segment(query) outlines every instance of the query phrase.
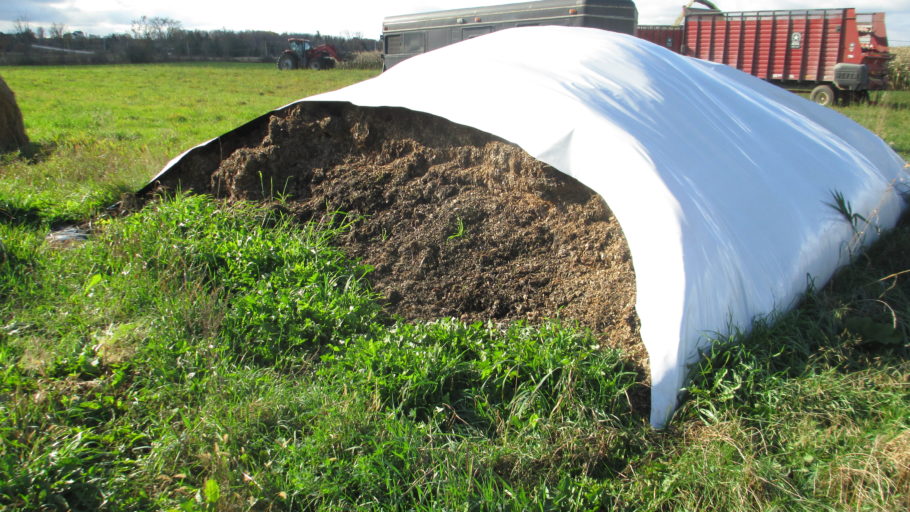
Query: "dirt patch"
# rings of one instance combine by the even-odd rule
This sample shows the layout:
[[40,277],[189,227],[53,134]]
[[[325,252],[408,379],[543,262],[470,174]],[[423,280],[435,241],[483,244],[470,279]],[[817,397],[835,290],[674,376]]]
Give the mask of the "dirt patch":
[[360,218],[337,243],[349,253],[376,268],[369,276],[376,290],[386,298],[388,310],[410,320],[452,316],[471,321],[558,318],[575,321],[594,330],[606,344],[623,347],[645,368],[646,358],[639,338],[639,323],[634,310],[635,283],[628,247],[616,219],[601,198],[579,182],[534,159],[518,147],[483,132],[430,115],[394,108],[360,108],[334,102],[296,105],[280,113],[251,122],[236,132],[188,155],[157,186],[187,188],[234,200],[284,198],[286,206],[303,220],[317,219],[337,210]]
[[13,91],[9,88],[4,80],[0,76],[0,153],[10,151],[25,149],[29,142],[25,132],[22,115],[15,98]]

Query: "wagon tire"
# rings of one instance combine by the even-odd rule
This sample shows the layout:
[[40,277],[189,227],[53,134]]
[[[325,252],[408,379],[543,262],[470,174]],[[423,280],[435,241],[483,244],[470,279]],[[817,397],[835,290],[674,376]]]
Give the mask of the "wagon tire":
[[814,102],[823,106],[830,106],[834,104],[837,98],[835,91],[830,85],[820,85],[815,87],[810,94],[809,99]]
[[278,59],[277,64],[278,70],[293,70],[299,68],[299,60],[297,56],[292,53],[283,53]]

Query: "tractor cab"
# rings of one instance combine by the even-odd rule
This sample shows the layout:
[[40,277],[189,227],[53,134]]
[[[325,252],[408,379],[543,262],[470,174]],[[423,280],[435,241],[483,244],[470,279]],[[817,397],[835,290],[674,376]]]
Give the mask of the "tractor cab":
[[299,55],[305,55],[305,53],[312,49],[312,45],[310,41],[305,39],[295,38],[289,38],[288,42],[290,50]]
[[306,39],[296,38],[289,38],[288,41],[289,48],[282,53],[277,62],[279,69],[286,70],[305,68],[316,70],[330,69],[334,67],[339,58],[338,54],[333,46],[325,44],[314,47],[310,41]]

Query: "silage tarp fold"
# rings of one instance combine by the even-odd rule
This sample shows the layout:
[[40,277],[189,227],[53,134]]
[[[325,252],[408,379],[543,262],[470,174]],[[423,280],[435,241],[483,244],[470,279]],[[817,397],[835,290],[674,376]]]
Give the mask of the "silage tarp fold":
[[[503,31],[460,43],[405,61],[379,77],[306,101],[345,101],[361,106],[394,106],[433,114],[492,134],[517,144],[531,155],[578,179],[601,195],[617,217],[629,243],[636,275],[637,305],[642,338],[649,354],[652,382],[651,424],[661,428],[669,420],[685,381],[685,370],[713,338],[736,330],[747,331],[755,318],[791,307],[811,282],[819,287],[881,229],[893,227],[901,211],[908,178],[901,158],[878,137],[840,114],[729,67],[684,57],[633,37],[592,29],[557,27],[532,27]],[[873,225],[852,225],[830,204],[841,193],[849,206]]]

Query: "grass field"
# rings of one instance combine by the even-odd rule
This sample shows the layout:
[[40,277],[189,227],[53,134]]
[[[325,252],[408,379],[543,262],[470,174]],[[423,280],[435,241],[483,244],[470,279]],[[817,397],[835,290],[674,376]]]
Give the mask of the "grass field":
[[187,148],[212,138],[250,119],[302,97],[342,87],[375,75],[376,71],[352,70],[343,72],[284,74],[263,64],[190,65],[79,67],[39,67],[5,68],[2,75],[14,91],[25,117],[28,135],[37,146],[33,161],[15,160],[4,162],[4,179],[0,186],[6,195],[21,197],[19,190],[28,196],[28,201],[49,206],[41,209],[41,214],[67,218],[81,218],[101,205],[110,204],[121,192],[136,190],[169,160]]
[[[450,319],[411,325],[383,315],[368,287],[368,270],[332,248],[333,231],[314,225],[300,226],[273,210],[254,205],[224,205],[203,197],[177,196],[125,217],[108,217],[104,207],[144,183],[178,152],[294,99],[365,79],[373,72],[347,71],[279,73],[269,65],[219,65],[0,69],[19,101],[36,154],[3,156],[0,174],[0,510],[807,510],[907,510],[910,506],[910,225],[904,222],[824,289],[811,291],[798,309],[757,327],[742,345],[722,343],[695,371],[688,398],[667,430],[655,433],[626,397],[642,388],[623,353],[598,349],[588,334],[556,323],[500,329]],[[906,158],[910,157],[910,92],[888,92],[874,105],[847,107],[842,111],[878,133]],[[51,228],[72,222],[91,223],[92,236],[86,243],[54,244],[45,238]]]

